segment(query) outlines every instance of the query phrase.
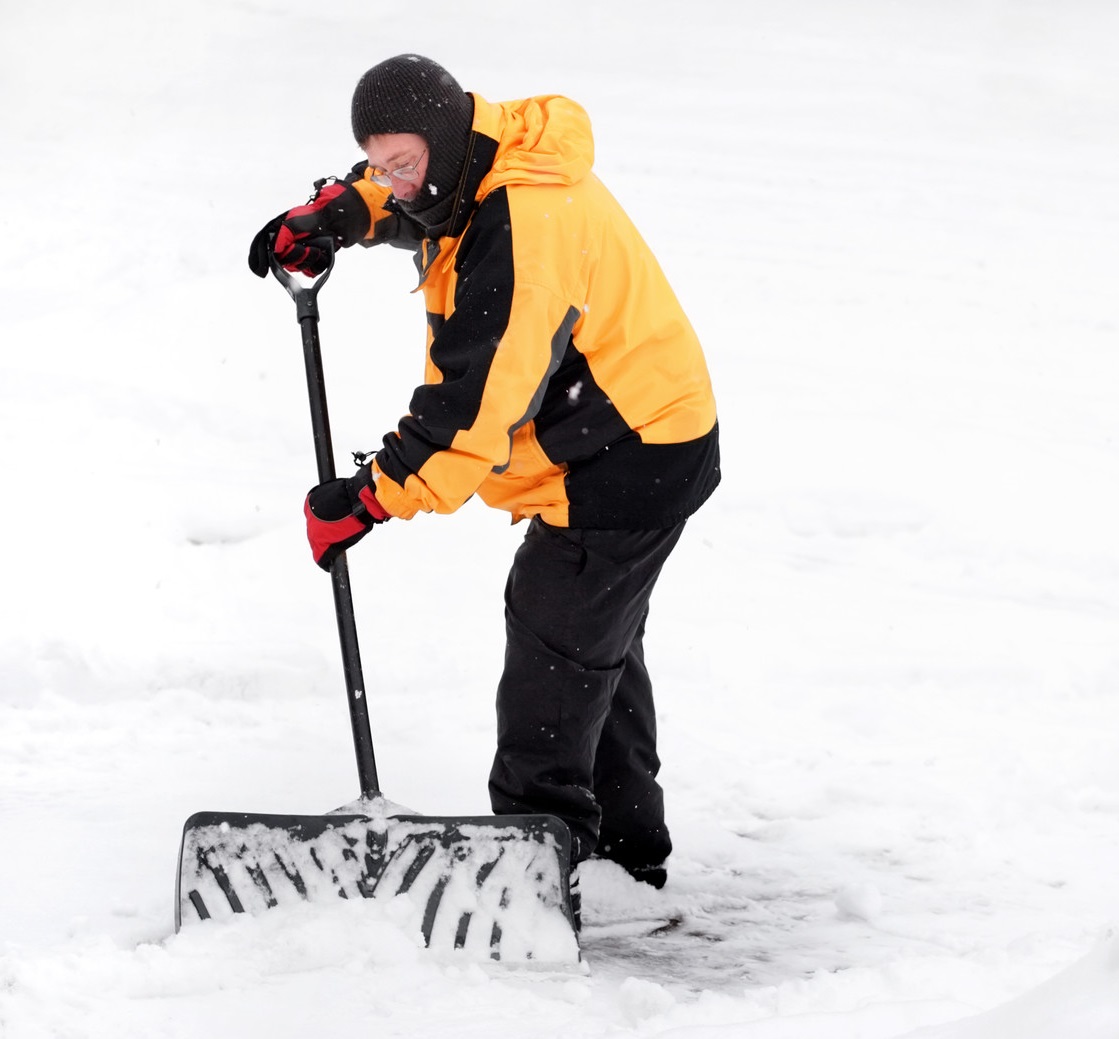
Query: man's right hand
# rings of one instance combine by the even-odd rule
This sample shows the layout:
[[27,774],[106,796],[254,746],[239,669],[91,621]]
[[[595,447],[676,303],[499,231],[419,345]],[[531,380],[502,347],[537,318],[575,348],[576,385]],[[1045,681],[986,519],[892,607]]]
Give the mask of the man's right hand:
[[343,181],[330,180],[317,182],[315,195],[304,205],[296,207],[274,218],[259,231],[251,243],[248,262],[253,273],[262,278],[266,277],[270,269],[270,252],[285,269],[314,277],[324,272],[330,262],[326,251],[311,244],[316,239],[331,238],[336,248],[353,245],[365,238],[370,229],[371,214],[361,195],[350,184]]

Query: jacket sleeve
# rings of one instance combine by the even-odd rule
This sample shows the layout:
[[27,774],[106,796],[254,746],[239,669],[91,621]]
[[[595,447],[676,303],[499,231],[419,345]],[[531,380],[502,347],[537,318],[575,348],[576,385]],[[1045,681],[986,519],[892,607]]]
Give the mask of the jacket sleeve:
[[375,184],[370,178],[370,168],[366,161],[354,166],[345,181],[356,190],[369,210],[370,217],[369,230],[360,244],[366,247],[383,244],[414,251],[418,249],[425,235],[423,227],[394,205],[390,188]]
[[513,434],[536,415],[549,379],[558,367],[578,314],[553,292],[514,267],[513,231],[505,189],[497,189],[481,203],[457,251],[453,312],[445,319],[429,314],[431,333],[427,382],[413,394],[409,411],[395,432],[388,435],[374,465],[378,500],[395,516],[409,518],[418,511],[449,513],[461,506],[493,471],[500,472],[510,463]]

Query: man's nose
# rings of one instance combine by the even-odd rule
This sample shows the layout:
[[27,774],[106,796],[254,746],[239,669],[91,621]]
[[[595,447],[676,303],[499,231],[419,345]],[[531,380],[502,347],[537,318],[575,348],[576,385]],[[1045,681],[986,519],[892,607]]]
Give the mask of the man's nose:
[[405,180],[390,175],[391,186],[393,194],[398,198],[407,201],[411,200],[417,193],[420,186],[418,182]]

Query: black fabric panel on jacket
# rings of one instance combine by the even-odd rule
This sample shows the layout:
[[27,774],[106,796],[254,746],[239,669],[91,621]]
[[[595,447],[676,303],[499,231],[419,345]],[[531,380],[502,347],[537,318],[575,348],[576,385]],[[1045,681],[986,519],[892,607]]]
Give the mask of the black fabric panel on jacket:
[[387,434],[383,439],[383,448],[376,456],[377,463],[382,472],[402,486],[409,475],[417,473],[420,467],[433,455],[450,446],[456,431],[434,427],[417,420],[411,416],[406,416],[400,420],[397,432]]
[[629,426],[596,382],[585,358],[569,338],[559,368],[549,383],[536,418],[535,437],[549,458],[556,463],[584,460],[596,454],[606,446],[632,433]]
[[410,402],[410,415],[401,421],[398,434],[387,436],[377,462],[386,475],[402,485],[409,474],[417,474],[433,453],[449,446],[458,432],[470,428],[476,421],[494,356],[508,325],[514,289],[513,248],[507,197],[503,188],[487,195],[459,246],[456,261],[455,312],[449,317],[427,314],[434,336],[430,351],[431,361],[442,375],[441,383],[417,387]]
[[684,520],[697,510],[716,488],[721,477],[717,423],[708,434],[695,440],[677,444],[643,444],[635,433],[614,443],[589,460],[571,465],[566,481],[569,501],[569,523],[570,527],[653,529],[672,526]]
[[[534,419],[538,418],[538,414],[546,397],[552,386],[552,380],[559,370],[566,351],[571,348],[571,333],[581,313],[575,307],[569,307],[559,328],[552,334],[549,366],[545,376],[521,417],[510,429],[510,457],[512,453],[512,434]],[[494,466],[493,472],[500,474],[507,469],[508,465]]]
[[513,248],[506,192],[502,189],[485,198],[461,243],[456,258],[455,310],[442,323],[431,345],[430,359],[442,375],[442,383],[420,386],[413,395],[410,412],[422,421],[457,430],[468,429],[475,423],[492,363],[508,325],[514,290]]

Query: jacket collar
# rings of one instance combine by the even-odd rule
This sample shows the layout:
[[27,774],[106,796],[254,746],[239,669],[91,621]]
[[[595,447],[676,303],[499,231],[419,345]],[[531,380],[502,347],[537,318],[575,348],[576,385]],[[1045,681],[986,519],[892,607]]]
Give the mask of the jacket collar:
[[491,170],[498,150],[498,141],[474,129],[469,138],[463,170],[457,190],[451,218],[445,230],[441,231],[441,236],[456,238],[463,233],[478,203],[478,192],[482,181]]

